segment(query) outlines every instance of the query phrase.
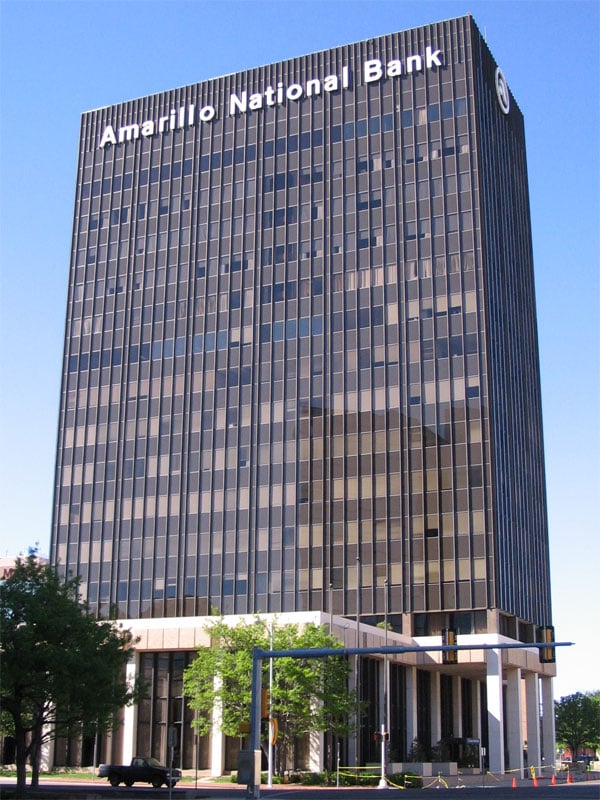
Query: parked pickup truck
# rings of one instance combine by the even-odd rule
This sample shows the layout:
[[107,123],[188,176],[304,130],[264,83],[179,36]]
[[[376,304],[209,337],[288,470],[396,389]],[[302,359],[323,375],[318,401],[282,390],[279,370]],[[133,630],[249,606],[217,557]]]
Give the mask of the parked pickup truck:
[[117,786],[122,783],[129,787],[138,782],[150,783],[155,788],[160,788],[163,784],[175,786],[182,776],[181,770],[177,769],[170,770],[153,758],[134,757],[129,766],[123,765],[100,764],[98,776],[107,778],[111,786]]

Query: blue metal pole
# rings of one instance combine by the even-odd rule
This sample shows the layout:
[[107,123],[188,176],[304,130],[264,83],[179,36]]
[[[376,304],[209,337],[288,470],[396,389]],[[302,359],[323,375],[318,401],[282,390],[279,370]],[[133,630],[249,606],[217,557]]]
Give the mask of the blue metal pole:
[[[251,747],[255,754],[260,751],[260,718],[262,683],[262,664],[264,658],[278,658],[282,657],[301,658],[320,658],[333,656],[341,657],[353,655],[364,655],[375,654],[386,655],[422,652],[433,652],[522,649],[533,648],[553,648],[565,646],[572,646],[574,642],[554,642],[550,643],[530,642],[521,643],[469,644],[470,645],[399,646],[340,648],[325,648],[278,650],[264,650],[258,647],[253,648],[252,693],[251,710]],[[249,797],[260,798],[260,770],[255,778],[255,785],[248,785]]]
[[262,668],[264,652],[261,648],[255,647],[253,651],[252,686],[250,746],[255,758],[255,771],[253,784],[248,784],[248,796],[256,798],[260,798],[260,755],[258,758],[258,775],[256,775],[256,770],[257,752],[260,753],[260,735],[261,713],[262,681]]
[[259,648],[254,649],[259,652],[260,658],[277,658],[281,657],[302,658],[319,658],[333,656],[342,657],[357,654],[361,655],[378,654],[384,655],[426,652],[463,651],[484,650],[522,649],[532,648],[536,649],[567,646],[572,646],[574,642],[555,642],[548,644],[537,642],[527,643],[506,643],[484,644],[454,645],[399,646],[375,647],[295,649],[285,650],[263,650]]

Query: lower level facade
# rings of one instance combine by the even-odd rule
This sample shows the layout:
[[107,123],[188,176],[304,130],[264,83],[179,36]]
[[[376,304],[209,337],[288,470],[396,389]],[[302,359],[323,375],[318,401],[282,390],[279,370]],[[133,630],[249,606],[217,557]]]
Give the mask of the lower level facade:
[[[554,764],[555,742],[552,679],[556,665],[539,662],[538,648],[508,649],[477,649],[484,645],[519,644],[505,635],[488,633],[461,635],[457,644],[473,646],[473,650],[459,651],[457,664],[443,664],[441,653],[427,650],[443,643],[440,636],[408,637],[389,630],[318,612],[268,615],[275,625],[314,623],[327,626],[345,647],[375,648],[394,645],[419,648],[418,652],[389,655],[349,656],[353,664],[350,681],[358,684],[365,711],[355,730],[340,746],[341,764],[351,766],[379,763],[382,745],[375,739],[383,724],[389,732],[388,767],[395,772],[403,762],[431,762],[458,762],[463,768],[484,766],[497,775],[509,770],[523,774],[525,769]],[[209,771],[214,777],[238,768],[238,751],[249,745],[245,740],[226,738],[214,724],[211,734],[200,738],[193,729],[193,714],[183,694],[183,671],[195,656],[197,648],[209,644],[208,628],[213,616],[164,620],[131,620],[123,622],[140,639],[127,671],[130,679],[140,676],[148,687],[147,697],[139,705],[123,709],[121,723],[110,736],[75,742],[57,741],[47,760],[53,765],[91,765],[103,762],[128,763],[134,755],[154,756],[165,764],[168,760],[169,731],[175,729],[174,765],[184,770]],[[314,771],[324,770],[329,749],[326,734],[296,747],[293,768]],[[224,617],[233,624],[251,616]],[[499,626],[490,618],[489,628]]]

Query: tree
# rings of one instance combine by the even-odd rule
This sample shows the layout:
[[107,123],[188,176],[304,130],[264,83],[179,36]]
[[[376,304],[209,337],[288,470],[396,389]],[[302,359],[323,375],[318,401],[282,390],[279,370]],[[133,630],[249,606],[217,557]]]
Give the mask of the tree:
[[[271,715],[277,718],[279,727],[278,760],[281,773],[286,767],[286,760],[296,738],[312,732],[329,732],[339,739],[349,733],[351,716],[356,712],[356,693],[348,690],[349,666],[348,661],[339,657],[311,659],[283,658],[274,661],[273,693],[271,699]],[[333,637],[325,626],[308,625],[301,628],[292,624],[274,630],[273,643],[277,650],[299,649],[342,648],[341,644]]]
[[240,622],[236,627],[227,625],[222,618],[217,618],[208,627],[211,637],[211,646],[199,648],[197,657],[184,672],[184,692],[189,701],[189,707],[197,713],[193,724],[200,736],[205,735],[211,730],[213,709],[218,706],[221,714],[220,727],[224,734],[234,737],[240,736],[249,725],[252,688],[252,651],[255,646],[265,648],[268,642],[268,633],[265,622],[257,618],[255,623]]
[[15,741],[17,773],[17,790],[20,797],[25,793],[27,759],[32,765],[32,787],[38,784],[41,748],[44,741],[58,735],[73,735],[94,730],[106,731],[112,726],[115,712],[139,697],[140,687],[127,685],[125,668],[134,644],[131,632],[120,629],[114,621],[97,620],[79,598],[79,578],[62,580],[55,569],[39,561],[34,551],[16,562],[14,573],[0,585],[0,644],[2,651],[2,669],[0,675],[1,702],[3,711],[9,716]]
[[[221,731],[230,736],[240,736],[249,729],[252,691],[252,649],[256,646],[269,650],[271,633],[268,622],[257,617],[252,623],[242,622],[231,628],[221,618],[210,624],[211,646],[200,648],[197,656],[184,673],[184,691],[196,716],[194,724],[201,736],[211,729],[213,708],[221,710]],[[349,665],[344,658],[329,657],[322,659],[279,658],[274,660],[274,673],[269,715],[278,719],[279,737],[277,744],[279,771],[284,771],[288,752],[296,737],[316,731],[328,731],[339,737],[348,734],[350,719],[356,708],[355,693],[348,690]],[[294,625],[273,626],[272,637],[274,650],[342,647],[325,627],[310,624],[300,628]],[[268,687],[268,661],[263,664],[263,687]]]
[[557,741],[569,748],[572,760],[576,760],[579,750],[584,747],[597,748],[600,744],[600,692],[588,693],[578,693],[563,698],[555,703],[555,712],[556,734]]

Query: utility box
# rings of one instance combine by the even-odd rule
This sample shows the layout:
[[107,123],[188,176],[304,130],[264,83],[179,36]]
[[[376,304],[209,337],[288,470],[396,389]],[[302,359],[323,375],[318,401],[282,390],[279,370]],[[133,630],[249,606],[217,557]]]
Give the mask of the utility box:
[[261,750],[240,750],[238,756],[238,766],[237,783],[252,786],[260,785],[261,763]]

